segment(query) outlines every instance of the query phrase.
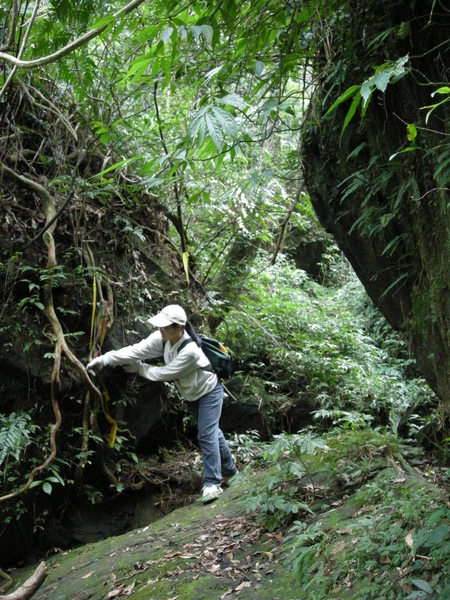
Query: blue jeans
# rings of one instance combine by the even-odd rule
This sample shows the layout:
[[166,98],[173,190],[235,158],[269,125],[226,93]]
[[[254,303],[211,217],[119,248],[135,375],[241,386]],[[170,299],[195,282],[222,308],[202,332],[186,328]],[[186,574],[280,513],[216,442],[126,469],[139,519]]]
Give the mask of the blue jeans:
[[236,471],[236,467],[225,439],[222,432],[219,427],[219,420],[221,415],[223,400],[223,389],[219,381],[217,385],[213,390],[194,402],[189,402],[188,405],[196,421],[198,430],[198,440],[202,454],[204,477],[204,485],[209,485],[213,484],[220,485],[223,476],[230,475]]

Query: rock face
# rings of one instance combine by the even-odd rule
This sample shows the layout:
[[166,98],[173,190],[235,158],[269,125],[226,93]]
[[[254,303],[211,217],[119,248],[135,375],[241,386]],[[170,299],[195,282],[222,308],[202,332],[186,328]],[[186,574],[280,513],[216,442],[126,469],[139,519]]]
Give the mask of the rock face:
[[[121,534],[137,526],[154,521],[176,508],[190,502],[195,495],[200,493],[202,482],[201,457],[197,446],[195,424],[179,400],[169,395],[167,386],[141,380],[124,374],[116,369],[102,373],[103,381],[112,394],[114,390],[120,396],[126,390],[133,390],[134,398],[131,404],[115,406],[112,398],[110,411],[120,424],[118,433],[124,450],[116,466],[119,488],[126,490],[117,496],[110,494],[107,483],[95,463],[86,469],[83,486],[76,491],[69,483],[65,488],[54,486],[50,497],[40,487],[21,501],[31,515],[34,506],[35,512],[47,515],[39,529],[30,517],[12,521],[0,533],[0,565],[15,565],[19,562],[33,562],[44,553],[55,548],[65,549]],[[304,396],[294,402],[282,403],[265,391],[264,386],[260,381],[238,376],[223,382],[226,388],[221,423],[222,430],[232,438],[250,432],[261,440],[269,439],[273,434],[282,431],[296,432],[311,421],[310,413],[316,406],[312,397]],[[109,430],[109,424],[99,414],[98,421],[106,440]],[[105,449],[105,459],[109,464],[117,454],[114,449]]]
[[[334,77],[327,78],[311,105],[310,117],[304,139],[304,173],[313,206],[324,228],[331,233],[352,266],[374,303],[394,328],[405,331],[411,339],[418,365],[424,377],[448,409],[450,405],[450,217],[448,184],[450,151],[444,124],[449,122],[450,103],[445,102],[425,120],[427,112],[424,108],[432,103],[431,94],[442,82],[448,80],[448,67],[440,58],[440,46],[448,42],[450,21],[448,13],[433,13],[432,4],[423,5],[407,0],[393,3],[370,2],[347,6],[348,18],[333,25],[333,68],[339,69],[339,86]],[[408,60],[407,66],[392,78],[383,93],[374,86],[362,120],[358,109],[354,117],[348,122],[351,100],[342,103],[327,117],[326,112],[342,92],[370,81],[376,68],[394,64],[401,56]],[[415,141],[408,140],[407,124],[414,124],[419,132]],[[407,29],[408,35],[401,35],[402,27]],[[402,153],[407,146],[411,151]],[[376,42],[383,37],[383,44]]]

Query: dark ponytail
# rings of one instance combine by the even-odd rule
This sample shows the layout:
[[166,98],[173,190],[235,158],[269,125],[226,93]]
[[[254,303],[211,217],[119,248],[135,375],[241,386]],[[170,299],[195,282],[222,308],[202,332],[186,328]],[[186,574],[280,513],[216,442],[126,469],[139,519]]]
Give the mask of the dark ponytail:
[[197,346],[201,347],[202,343],[201,339],[195,330],[192,324],[188,319],[185,326],[185,329],[189,336],[194,340],[197,345]]

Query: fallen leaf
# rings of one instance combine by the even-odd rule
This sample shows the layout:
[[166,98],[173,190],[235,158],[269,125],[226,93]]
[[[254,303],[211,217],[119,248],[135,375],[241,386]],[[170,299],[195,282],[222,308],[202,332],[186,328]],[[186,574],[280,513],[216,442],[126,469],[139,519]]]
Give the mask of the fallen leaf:
[[122,595],[131,595],[131,593],[134,587],[136,582],[134,580],[129,586],[124,589],[124,592],[126,592]]
[[251,587],[252,583],[250,582],[244,581],[233,590],[236,591],[240,591],[246,588],[247,588]]
[[117,597],[121,595],[123,590],[123,586],[120,586],[120,587],[116,589],[109,592],[106,598],[106,600],[110,600]]
[[96,572],[92,571],[88,573],[81,577],[82,579],[86,579],[93,575]]
[[405,542],[409,548],[412,548],[414,542],[411,533],[408,533],[405,537]]
[[220,564],[216,563],[217,564],[213,564],[209,570],[212,574],[213,573],[217,571],[220,570],[221,566]]
[[338,553],[342,551],[345,547],[346,545],[345,541],[341,541],[333,548],[332,553],[333,555]]

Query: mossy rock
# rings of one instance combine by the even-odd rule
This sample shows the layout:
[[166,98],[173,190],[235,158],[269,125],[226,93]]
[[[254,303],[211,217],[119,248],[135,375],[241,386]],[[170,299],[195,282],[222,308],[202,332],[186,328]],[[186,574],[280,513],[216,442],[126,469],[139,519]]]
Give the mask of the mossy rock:
[[204,506],[200,499],[172,513],[159,521],[129,533],[56,555],[48,561],[49,574],[43,585],[33,596],[33,600],[102,600],[114,597],[121,589],[123,595],[130,595],[137,600],[180,598],[184,600],[220,598],[237,590],[240,598],[257,598],[270,600],[296,597],[294,574],[287,573],[278,556],[280,548],[279,538],[262,530],[255,522],[254,516],[246,514],[240,501],[242,481],[227,488],[217,502]]

